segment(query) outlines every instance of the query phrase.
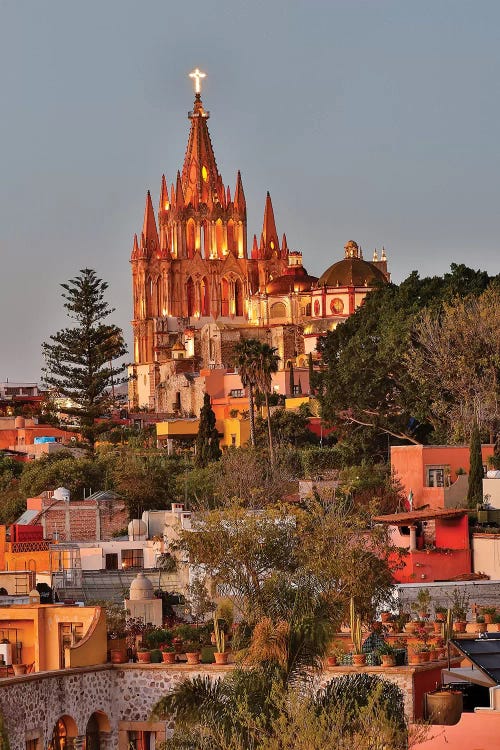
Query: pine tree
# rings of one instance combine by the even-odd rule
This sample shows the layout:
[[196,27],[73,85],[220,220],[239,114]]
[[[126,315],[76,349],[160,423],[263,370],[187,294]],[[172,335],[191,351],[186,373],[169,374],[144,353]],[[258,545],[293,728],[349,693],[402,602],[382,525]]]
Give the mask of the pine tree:
[[125,364],[115,365],[114,361],[124,355],[126,350],[121,329],[104,321],[114,310],[103,297],[109,285],[97,277],[94,270],[86,268],[81,270],[78,276],[61,285],[64,291],[62,295],[68,316],[75,324],[71,327],[62,329],[50,337],[50,342],[42,344],[45,366],[42,370],[44,384],[56,391],[58,395],[71,400],[75,404],[70,407],[61,407],[60,411],[77,417],[82,435],[93,448],[97,435],[109,428],[109,423],[96,424],[96,420],[107,412],[112,404],[114,386],[126,380],[121,376]]
[[219,445],[219,436],[216,427],[216,417],[211,405],[210,395],[205,392],[203,408],[201,408],[198,432],[196,442],[196,452],[195,465],[198,467],[205,467],[210,463],[219,459],[221,455],[221,451]]
[[469,482],[467,500],[469,507],[475,508],[478,503],[482,503],[483,497],[483,486],[482,488],[483,472],[480,431],[477,422],[474,422],[471,435],[470,448],[470,459]]

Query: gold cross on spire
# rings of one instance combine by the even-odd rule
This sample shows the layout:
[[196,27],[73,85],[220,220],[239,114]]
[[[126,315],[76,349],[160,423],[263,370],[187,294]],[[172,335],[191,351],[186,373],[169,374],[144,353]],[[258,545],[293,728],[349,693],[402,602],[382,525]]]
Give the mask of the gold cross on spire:
[[190,78],[194,79],[195,94],[201,94],[201,80],[206,77],[206,73],[202,72],[197,68],[189,74]]

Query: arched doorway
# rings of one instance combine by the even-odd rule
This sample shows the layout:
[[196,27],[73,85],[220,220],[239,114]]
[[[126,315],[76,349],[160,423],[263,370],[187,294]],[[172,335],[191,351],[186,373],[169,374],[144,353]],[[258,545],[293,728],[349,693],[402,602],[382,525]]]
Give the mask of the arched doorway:
[[48,750],[72,750],[73,746],[73,740],[77,735],[77,729],[75,721],[69,716],[65,715],[60,717],[54,726],[48,746]]
[[109,733],[111,728],[108,718],[104,712],[100,711],[95,711],[90,717],[87,724],[85,736],[85,750],[100,750],[103,745],[102,740],[102,733]]

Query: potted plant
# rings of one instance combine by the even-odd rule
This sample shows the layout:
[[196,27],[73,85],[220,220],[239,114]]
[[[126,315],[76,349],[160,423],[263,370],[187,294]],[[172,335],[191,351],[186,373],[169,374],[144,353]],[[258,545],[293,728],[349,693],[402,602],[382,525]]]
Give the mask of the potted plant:
[[493,623],[497,625],[497,631],[500,631],[500,614],[495,614],[493,617]]
[[353,645],[353,664],[359,666],[364,666],[366,663],[366,655],[362,649],[362,636],[361,619],[355,610],[355,606],[353,597],[351,597],[350,604],[350,622],[351,638]]
[[416,612],[421,620],[425,620],[429,618],[429,613],[431,601],[431,596],[428,588],[419,589],[416,599],[411,605],[411,609]]
[[144,646],[142,646],[138,648],[137,653],[137,657],[139,662],[142,663],[150,663],[151,661],[151,653],[149,649]]
[[377,655],[380,657],[381,663],[383,667],[390,667],[395,666],[395,655],[394,650],[389,643],[385,642],[384,644],[379,647],[376,651]]
[[215,664],[227,664],[228,660],[228,652],[226,652],[225,632],[218,619],[216,615],[214,615],[214,630],[216,651],[214,652]]
[[162,656],[162,662],[168,664],[176,664],[176,648],[172,645],[170,646],[163,646],[161,650]]
[[189,641],[184,645],[187,663],[192,665],[199,664],[200,658],[200,647],[199,642]]
[[446,617],[447,608],[443,606],[436,606],[434,607],[435,617],[437,622],[444,622]]
[[453,617],[455,633],[464,633],[466,630],[466,619],[470,598],[466,591],[462,591],[457,587],[455,587],[451,595],[447,595],[451,604],[451,613]]
[[346,652],[343,644],[338,641],[333,641],[330,645],[327,650],[326,661],[326,666],[330,667],[337,666],[342,663],[343,658]]
[[481,611],[484,618],[485,624],[489,624],[493,623],[493,618],[496,613],[496,607],[492,606],[488,607],[482,607]]
[[483,633],[487,631],[487,625],[485,621],[485,619],[483,615],[478,615],[476,618],[476,624],[477,628],[476,628],[478,633]]
[[15,676],[23,675],[26,674],[27,669],[27,665],[23,663],[19,663],[17,664],[12,664],[12,668]]

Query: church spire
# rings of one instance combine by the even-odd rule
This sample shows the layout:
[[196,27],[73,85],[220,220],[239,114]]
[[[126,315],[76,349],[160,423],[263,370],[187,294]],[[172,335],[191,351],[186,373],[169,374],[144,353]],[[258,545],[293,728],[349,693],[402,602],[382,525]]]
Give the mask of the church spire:
[[148,190],[146,198],[143,227],[141,239],[142,251],[144,255],[149,256],[159,250],[159,241],[157,228],[153,206],[150,191]]
[[170,205],[167,182],[164,173],[162,177],[160,193],[159,210],[159,214],[169,210]]
[[273,208],[270,193],[267,192],[264,215],[262,234],[263,253],[264,257],[269,258],[275,253],[279,253],[279,244],[276,227]]
[[217,192],[219,175],[207,124],[210,113],[204,109],[201,97],[201,80],[207,76],[197,68],[189,74],[195,83],[195,97],[193,109],[188,115],[191,125],[182,173],[182,185],[186,204],[209,203],[209,196],[213,199]]

